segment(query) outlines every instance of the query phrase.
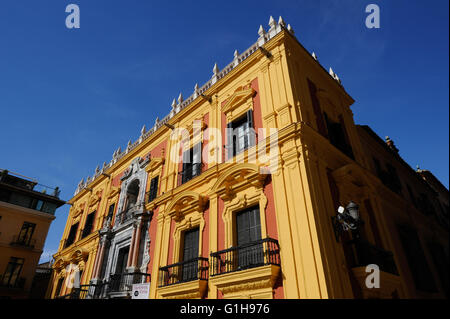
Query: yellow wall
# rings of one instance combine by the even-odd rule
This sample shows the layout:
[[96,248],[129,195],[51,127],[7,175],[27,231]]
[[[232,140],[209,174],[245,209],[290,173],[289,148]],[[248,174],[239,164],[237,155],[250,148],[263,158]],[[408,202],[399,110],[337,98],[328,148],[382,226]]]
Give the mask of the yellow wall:
[[[29,292],[35,274],[35,270],[40,258],[48,231],[50,225],[55,217],[51,215],[4,202],[0,202],[0,216],[2,216],[0,223],[0,275],[4,274],[11,257],[24,258],[24,264],[21,272],[19,276],[25,278],[25,283],[24,292]],[[29,247],[22,247],[10,245],[14,236],[18,236],[24,222],[28,222],[36,224],[32,239],[35,244],[33,248]],[[7,292],[0,291],[0,295],[11,293],[13,296],[16,293],[5,291]]]
[[[150,298],[198,298],[206,295],[210,298],[264,297],[273,298],[272,291],[276,278],[282,277],[282,297],[287,298],[326,298],[391,297],[394,291],[400,297],[417,297],[411,286],[408,269],[393,228],[394,218],[409,218],[405,208],[410,209],[406,201],[399,199],[386,188],[373,173],[367,142],[354,123],[350,107],[353,101],[340,84],[286,31],[282,31],[264,45],[271,57],[258,50],[203,93],[212,98],[211,103],[199,97],[168,121],[176,128],[193,126],[193,121],[208,117],[208,127],[223,129],[223,117],[233,118],[243,105],[252,105],[251,98],[239,95],[240,89],[257,80],[262,125],[266,128],[278,128],[278,154],[274,155],[278,164],[272,174],[273,200],[281,259],[281,270],[273,267],[243,272],[239,276],[231,274],[210,278],[206,287],[201,281],[158,289],[158,268],[177,261],[181,240],[178,234],[189,226],[201,225],[209,252],[219,251],[221,233],[226,237],[226,229],[220,229],[227,221],[226,211],[245,206],[249,197],[256,203],[264,203],[258,171],[261,163],[212,165],[198,177],[178,187],[177,180],[179,165],[170,161],[170,150],[177,142],[170,139],[171,130],[163,126],[105,171],[109,176],[100,176],[71,200],[72,207],[63,236],[65,240],[74,220],[80,219],[82,224],[86,215],[93,210],[88,207],[94,200],[100,214],[94,230],[99,230],[110,203],[118,199],[117,191],[110,182],[117,179],[136,157],[142,157],[166,141],[163,174],[160,178],[159,197],[146,207],[155,212],[151,223],[156,226],[155,236],[152,240],[151,263],[152,275]],[[344,205],[350,200],[361,203],[361,215],[366,220],[365,233],[369,242],[375,243],[374,229],[379,229],[382,249],[394,252],[397,267],[402,269],[399,276],[382,275],[383,287],[378,294],[366,291],[355,293],[355,282],[361,279],[357,269],[349,269],[342,244],[335,240],[331,219],[336,213],[328,180],[330,173],[339,188],[339,201]],[[343,118],[354,156],[353,160],[334,147],[318,131],[307,80],[313,81],[320,90],[319,100],[322,107],[332,119]],[[55,257],[56,277],[69,263],[84,261],[83,283],[89,282],[98,246],[98,236],[95,232],[90,236],[65,249],[61,246]],[[208,156],[222,158],[221,148],[208,150]],[[371,221],[366,208],[362,203],[369,201],[375,216]],[[202,207],[205,202],[210,202],[206,225]],[[230,100],[237,101],[241,98],[246,100],[222,109]],[[246,158],[255,153],[254,147],[240,155]],[[426,232],[429,219],[424,219],[420,227]],[[443,239],[449,233],[439,230]],[[415,225],[419,225],[422,218],[419,214]],[[219,200],[224,202],[224,209],[220,210]],[[78,250],[82,258],[74,257]],[[442,290],[434,296],[442,296]],[[184,208],[177,208],[181,202]]]

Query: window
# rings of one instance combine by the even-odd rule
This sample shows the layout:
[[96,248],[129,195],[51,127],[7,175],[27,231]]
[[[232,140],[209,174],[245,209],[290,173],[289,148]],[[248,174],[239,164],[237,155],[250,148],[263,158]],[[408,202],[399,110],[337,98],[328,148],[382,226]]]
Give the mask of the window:
[[190,230],[184,232],[183,257],[182,280],[185,281],[193,280],[197,279],[198,273],[198,262],[197,258],[199,257],[199,227],[194,229]]
[[435,292],[437,291],[435,283],[421,245],[420,240],[415,230],[412,229],[406,226],[399,226],[398,229],[399,236],[408,262],[409,267],[411,271],[416,288],[419,290],[430,292]]
[[115,203],[114,203],[110,205],[109,208],[108,212],[107,219],[111,220],[113,216],[115,208]]
[[66,241],[65,247],[72,245],[76,238],[76,234],[78,229],[78,224],[80,223],[76,222],[78,223],[73,224],[70,229],[68,237]]
[[36,224],[28,222],[24,222],[24,223],[20,232],[17,238],[16,244],[17,243],[25,246],[29,246],[31,242],[31,239],[35,229],[36,225]]
[[386,166],[387,169],[388,183],[387,185],[390,189],[399,194],[401,192],[402,186],[396,170],[391,164],[387,163]]
[[242,152],[248,148],[256,144],[256,136],[254,127],[253,114],[253,110],[249,109],[245,115],[227,124],[227,143],[226,148],[227,160]]
[[94,218],[95,218],[96,211],[94,211],[87,216],[85,224],[82,235],[81,239],[89,235],[92,231],[93,226],[94,222]]
[[19,284],[20,284],[19,276],[21,272],[24,263],[24,259],[22,258],[11,257],[6,269],[5,273],[4,273],[2,281],[2,285],[8,287],[15,287]]
[[127,266],[127,262],[129,253],[129,246],[127,246],[119,249],[118,254],[115,274],[124,274]]
[[2,189],[0,189],[0,201],[7,202],[9,202],[10,201],[11,193],[10,191]]
[[449,288],[449,284],[450,280],[448,270],[450,266],[449,260],[445,253],[445,251],[442,245],[434,242],[428,243],[428,247],[433,259],[434,263],[439,275],[441,284],[447,297],[449,296],[450,292]]
[[354,157],[352,149],[346,132],[345,127],[344,121],[342,116],[339,116],[339,122],[333,122],[327,115],[324,111],[324,116],[328,132],[328,136],[330,143],[340,150],[349,157],[353,159]]
[[42,211],[43,212],[54,215],[53,214],[55,213],[57,206],[57,204],[48,202],[44,202],[43,204]]
[[149,192],[148,202],[151,202],[157,197],[158,187],[159,176],[155,176],[157,177],[152,178]]
[[407,188],[411,201],[416,208],[417,206],[417,200],[409,184],[408,186],[407,184]]
[[188,150],[183,153],[183,160],[181,176],[181,182],[182,184],[188,181],[194,177],[201,174],[201,150],[203,144],[199,143],[189,150]]
[[139,185],[139,180],[133,180],[128,187],[127,191],[126,204],[126,209],[125,210],[131,209],[132,208],[136,205],[139,193],[140,188]]
[[263,247],[262,243],[257,243],[261,238],[261,227],[259,206],[255,206],[247,209],[236,214],[236,243],[239,248],[238,251],[238,269],[244,269],[264,264]]
[[327,138],[327,134],[326,130],[323,116],[321,110],[319,101],[316,94],[317,94],[317,88],[313,82],[311,82],[308,78],[308,84],[314,113],[316,118],[316,123],[319,133]]
[[54,296],[56,297],[60,296],[61,291],[63,283],[64,283],[65,278],[60,278],[58,281]]

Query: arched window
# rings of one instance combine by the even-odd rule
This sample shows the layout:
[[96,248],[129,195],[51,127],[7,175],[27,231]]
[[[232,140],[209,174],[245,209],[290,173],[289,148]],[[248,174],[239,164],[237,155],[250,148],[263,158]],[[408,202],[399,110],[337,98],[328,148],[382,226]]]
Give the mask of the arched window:
[[136,205],[137,200],[139,192],[139,180],[133,180],[128,187],[126,197],[126,210],[130,209]]

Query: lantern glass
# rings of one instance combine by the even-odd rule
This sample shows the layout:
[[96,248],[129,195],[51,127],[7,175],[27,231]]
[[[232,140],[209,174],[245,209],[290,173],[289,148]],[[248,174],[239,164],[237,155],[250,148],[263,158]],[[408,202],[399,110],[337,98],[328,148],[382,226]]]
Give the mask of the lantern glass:
[[347,206],[346,208],[352,218],[356,220],[359,220],[359,206],[355,203],[351,201]]

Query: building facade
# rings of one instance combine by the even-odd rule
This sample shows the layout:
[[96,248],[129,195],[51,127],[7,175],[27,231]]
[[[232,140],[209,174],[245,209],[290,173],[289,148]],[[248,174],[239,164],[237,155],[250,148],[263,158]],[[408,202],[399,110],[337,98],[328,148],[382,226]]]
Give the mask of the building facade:
[[55,210],[66,202],[59,198],[59,190],[41,186],[36,180],[2,169],[0,173],[0,298],[29,298],[35,271],[40,257],[43,251],[44,245],[51,222],[55,219]]
[[[293,29],[280,18],[277,23],[271,16],[268,30],[259,27],[257,42],[241,54],[236,51],[232,62],[221,70],[215,64],[212,78],[202,86],[195,85],[193,94],[185,100],[181,94],[172,104],[170,113],[148,130],[144,126],[138,139],[115,151],[111,161],[96,169],[94,176],[82,180],[69,203],[72,205],[55,263],[50,298],[130,298],[133,283],[150,283],[149,298],[390,298],[444,297],[448,288],[448,234],[448,189],[411,169],[401,158],[391,140],[383,141],[367,127],[355,125],[350,107],[354,102],[331,67],[328,72],[296,39]],[[380,274],[380,288],[366,288],[366,265],[376,264]],[[341,205],[348,208],[336,212]]]

